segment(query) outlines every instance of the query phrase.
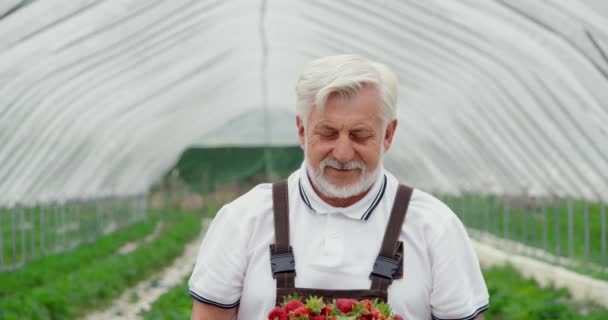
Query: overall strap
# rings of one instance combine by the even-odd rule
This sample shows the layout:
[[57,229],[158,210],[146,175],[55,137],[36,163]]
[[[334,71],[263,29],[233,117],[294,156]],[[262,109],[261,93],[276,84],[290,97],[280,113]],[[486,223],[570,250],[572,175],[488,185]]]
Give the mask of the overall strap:
[[380,253],[375,262],[373,271],[370,276],[372,283],[371,289],[376,290],[387,291],[389,286],[392,282],[394,276],[402,262],[403,257],[398,254],[399,248],[402,243],[398,242],[399,236],[401,232],[413,190],[413,189],[404,185],[399,185],[395,198],[389,220],[385,232]]
[[271,262],[273,277],[277,279],[277,289],[282,288],[295,288],[295,261],[291,247],[289,243],[289,209],[287,181],[283,180],[272,184],[273,201],[275,244],[270,246]]

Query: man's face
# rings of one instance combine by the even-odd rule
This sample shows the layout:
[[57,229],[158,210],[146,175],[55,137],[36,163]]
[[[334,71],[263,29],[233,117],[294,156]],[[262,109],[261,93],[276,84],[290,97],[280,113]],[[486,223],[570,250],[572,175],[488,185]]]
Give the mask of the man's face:
[[[309,172],[310,175],[316,175],[332,188],[357,190],[358,194],[367,190],[375,180],[378,169],[382,161],[383,152],[389,149],[396,126],[396,120],[391,121],[385,131],[380,117],[381,103],[377,90],[370,86],[364,86],[355,98],[346,98],[336,94],[329,95],[323,112],[313,107],[307,119],[307,126],[305,131],[301,118],[297,117],[297,123],[301,145],[304,149],[307,163],[314,172]],[[325,194],[330,197],[350,197],[356,194],[344,194],[340,196]],[[360,188],[353,189],[358,183]]]

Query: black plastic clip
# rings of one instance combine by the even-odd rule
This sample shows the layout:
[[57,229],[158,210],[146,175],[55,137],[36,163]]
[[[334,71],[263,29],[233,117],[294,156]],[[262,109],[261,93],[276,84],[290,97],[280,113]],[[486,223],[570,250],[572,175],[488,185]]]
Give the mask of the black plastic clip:
[[276,274],[278,273],[291,272],[295,272],[295,260],[291,246],[288,253],[284,253],[276,254],[274,252],[274,245],[270,245],[271,267],[273,278],[276,278]]
[[392,283],[394,276],[397,272],[400,266],[401,262],[401,255],[395,255],[395,258],[389,258],[382,256],[378,256],[374,264],[373,270],[370,275],[370,279],[372,275],[373,275],[385,278],[390,280],[390,283]]

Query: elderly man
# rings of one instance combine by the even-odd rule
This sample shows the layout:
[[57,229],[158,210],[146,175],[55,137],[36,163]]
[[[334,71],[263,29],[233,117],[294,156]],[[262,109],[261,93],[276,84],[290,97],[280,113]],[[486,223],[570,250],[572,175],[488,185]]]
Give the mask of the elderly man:
[[338,55],[319,59],[307,65],[297,83],[296,125],[305,160],[300,169],[290,175],[285,183],[261,184],[221,209],[211,225],[201,247],[195,268],[189,282],[190,295],[195,299],[191,319],[201,320],[236,319],[244,320],[263,319],[280,298],[292,293],[322,295],[326,298],[378,298],[388,302],[395,313],[409,320],[446,319],[481,319],[489,299],[477,258],[464,227],[457,217],[446,205],[425,192],[400,185],[396,178],[383,168],[383,155],[389,150],[396,131],[397,79],[387,67],[356,55]]

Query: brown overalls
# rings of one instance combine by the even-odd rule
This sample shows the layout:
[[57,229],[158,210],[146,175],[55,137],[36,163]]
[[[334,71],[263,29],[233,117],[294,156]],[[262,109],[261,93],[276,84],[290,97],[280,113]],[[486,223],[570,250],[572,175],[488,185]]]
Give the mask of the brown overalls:
[[403,243],[398,240],[402,228],[413,189],[400,184],[398,189],[383,239],[381,250],[374,264],[370,277],[372,281],[371,289],[343,290],[332,290],[309,288],[295,288],[295,259],[289,241],[289,212],[287,186],[287,181],[281,181],[273,184],[273,203],[275,238],[276,243],[270,246],[271,266],[273,277],[277,279],[276,305],[280,304],[286,296],[296,293],[302,297],[317,296],[323,297],[326,302],[330,302],[334,299],[345,298],[360,300],[377,298],[381,301],[388,302],[388,287],[394,279],[399,279],[403,277]]

